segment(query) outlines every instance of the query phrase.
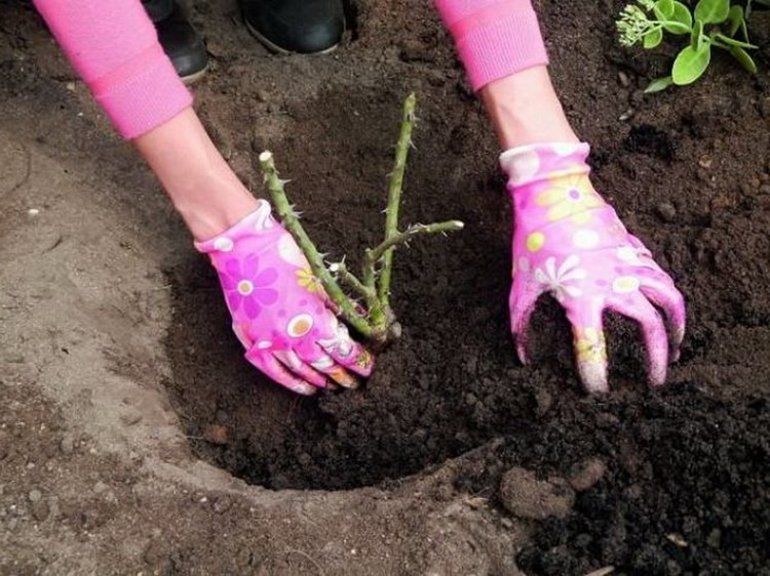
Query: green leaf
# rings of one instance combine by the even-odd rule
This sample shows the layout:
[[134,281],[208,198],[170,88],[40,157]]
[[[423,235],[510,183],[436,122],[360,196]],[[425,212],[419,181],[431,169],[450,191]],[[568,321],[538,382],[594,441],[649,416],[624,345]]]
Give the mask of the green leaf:
[[653,7],[653,11],[656,17],[660,20],[667,20],[672,18],[674,11],[674,0],[658,0]]
[[671,76],[664,77],[658,78],[650,82],[650,84],[645,88],[644,93],[652,93],[659,92],[666,89],[673,84],[673,80]]
[[728,16],[728,36],[733,37],[736,33],[740,27],[744,19],[743,6],[736,5],[731,7]]
[[691,46],[695,51],[702,49],[704,43],[708,41],[704,33],[704,24],[702,20],[697,20],[697,18],[693,27],[691,35]]
[[754,74],[757,72],[757,67],[750,55],[741,47],[734,46],[730,49],[730,53],[749,73]]
[[673,13],[669,20],[676,22],[686,27],[686,31],[683,27],[669,25],[671,24],[664,25],[664,28],[667,32],[678,35],[687,33],[692,31],[692,25],[693,23],[692,16],[688,7],[682,3],[674,0],[674,8]]
[[653,30],[644,36],[643,40],[643,44],[644,48],[648,49],[652,49],[656,47],[661,43],[663,38],[663,34],[662,29],[658,28]]
[[700,19],[706,24],[717,24],[723,22],[728,18],[730,7],[730,0],[700,0],[696,6],[694,12],[696,20]]
[[717,32],[714,36],[715,39],[723,43],[733,47],[738,47],[746,49],[757,49],[758,46],[736,40],[725,35]]
[[711,55],[711,49],[710,44],[705,44],[699,51],[690,46],[685,47],[678,55],[675,60],[672,69],[672,79],[674,84],[679,85],[685,85],[690,84],[697,80],[705,71],[710,63]]

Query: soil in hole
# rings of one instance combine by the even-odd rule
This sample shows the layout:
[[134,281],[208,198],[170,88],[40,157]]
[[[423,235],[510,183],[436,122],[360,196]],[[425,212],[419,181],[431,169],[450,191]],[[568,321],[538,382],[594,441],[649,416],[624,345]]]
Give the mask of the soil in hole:
[[[193,438],[205,438],[211,426],[227,435],[220,446],[201,440],[194,442],[199,453],[252,482],[275,488],[349,488],[401,477],[480,445],[491,438],[530,429],[542,408],[544,395],[576,403],[582,396],[573,372],[569,330],[557,306],[545,300],[534,320],[536,369],[522,368],[515,360],[508,331],[506,308],[509,263],[507,206],[499,182],[485,172],[474,177],[476,203],[457,203],[455,199],[466,195],[467,177],[449,179],[459,154],[446,150],[438,113],[429,103],[422,108],[422,121],[408,177],[404,213],[405,221],[429,221],[458,216],[468,223],[467,232],[451,238],[422,241],[397,255],[395,302],[406,330],[403,339],[381,357],[374,377],[360,392],[325,394],[316,399],[300,399],[265,381],[242,357],[240,346],[229,331],[228,319],[214,274],[201,257],[169,272],[175,289],[176,330],[171,333],[168,347],[178,373],[174,389]],[[303,119],[304,135],[289,136],[275,152],[285,163],[284,174],[293,179],[292,196],[306,214],[306,224],[322,246],[354,257],[358,246],[374,244],[381,232],[382,178],[390,163],[390,141],[397,127],[401,91],[327,94],[293,113]],[[626,391],[632,403],[645,388],[638,334],[632,324],[617,320],[609,323],[615,387]],[[290,159],[298,157],[305,138],[325,150],[323,175],[299,168]],[[692,338],[685,354],[685,362],[701,351],[698,341]],[[357,139],[335,136],[334,127],[344,125]],[[690,331],[694,338],[703,328],[703,315]]]
[[[362,390],[301,400],[264,381],[243,359],[239,344],[229,332],[227,314],[209,265],[199,258],[172,272],[180,330],[170,335],[169,349],[179,369],[176,389],[184,414],[195,414],[190,435],[202,437],[208,424],[225,425],[230,436],[226,445],[217,449],[201,442],[203,452],[250,481],[276,488],[350,488],[414,473],[426,465],[463,452],[500,433],[499,423],[521,408],[521,397],[506,392],[510,385],[528,378],[513,358],[505,312],[509,275],[508,217],[502,189],[487,188],[486,173],[478,183],[477,203],[460,203],[466,183],[456,170],[458,154],[447,150],[448,137],[439,137],[432,128],[441,126],[439,112],[429,100],[422,102],[415,154],[410,165],[402,216],[405,222],[432,221],[456,217],[465,220],[472,233],[423,240],[397,254],[394,302],[405,329],[404,337],[380,359],[376,375]],[[289,137],[273,150],[285,176],[292,178],[291,197],[305,214],[305,223],[320,245],[355,262],[361,246],[374,245],[382,233],[385,177],[391,165],[392,145],[397,134],[401,101],[406,89],[385,92],[327,93],[305,107],[293,107],[293,114],[302,118],[303,133]],[[306,140],[324,150],[322,170],[303,170],[297,161]],[[338,132],[342,126],[357,138],[345,138]]]

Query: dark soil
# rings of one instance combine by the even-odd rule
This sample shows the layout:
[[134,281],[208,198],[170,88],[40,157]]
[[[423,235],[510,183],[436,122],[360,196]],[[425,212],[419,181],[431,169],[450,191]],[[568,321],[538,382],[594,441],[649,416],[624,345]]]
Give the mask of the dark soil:
[[[516,360],[508,330],[507,297],[510,275],[510,209],[496,165],[497,146],[479,105],[470,94],[450,45],[426,2],[368,2],[358,12],[357,39],[330,58],[287,69],[287,74],[305,73],[319,92],[311,105],[269,83],[235,40],[222,39],[223,28],[197,14],[207,35],[217,35],[218,64],[225,78],[217,94],[203,86],[199,91],[201,113],[221,139],[242,150],[273,149],[311,234],[323,249],[352,261],[381,235],[385,189],[403,96],[415,89],[420,103],[420,118],[406,184],[402,219],[408,223],[460,218],[468,225],[459,236],[421,241],[397,254],[394,302],[405,336],[380,357],[376,373],[361,390],[300,399],[272,385],[243,360],[210,268],[201,257],[170,263],[168,272],[176,304],[175,330],[169,332],[166,348],[176,370],[168,385],[187,426],[194,452],[248,480],[272,488],[340,489],[393,481],[503,436],[503,443],[481,449],[480,468],[469,469],[462,484],[469,492],[495,496],[500,475],[514,464],[562,477],[587,456],[603,459],[608,470],[598,483],[578,496],[573,514],[564,520],[544,520],[533,544],[517,557],[522,569],[536,574],[581,574],[611,564],[618,574],[768,574],[770,460],[768,403],[770,358],[770,203],[768,49],[766,34],[758,58],[763,73],[752,78],[721,56],[697,86],[647,97],[640,92],[650,78],[662,75],[667,58],[616,48],[612,22],[621,2],[552,2],[538,6],[550,50],[554,80],[576,131],[593,145],[594,182],[677,281],[688,302],[689,329],[680,362],[671,369],[668,387],[656,392],[646,389],[640,340],[632,323],[610,319],[612,393],[606,398],[585,398],[574,373],[568,326],[557,306],[546,301],[534,319],[535,365],[523,368]],[[284,132],[273,137],[259,133],[260,119],[264,113],[285,115]],[[224,427],[224,443],[207,441],[212,425]],[[630,120],[618,120],[631,108]]]

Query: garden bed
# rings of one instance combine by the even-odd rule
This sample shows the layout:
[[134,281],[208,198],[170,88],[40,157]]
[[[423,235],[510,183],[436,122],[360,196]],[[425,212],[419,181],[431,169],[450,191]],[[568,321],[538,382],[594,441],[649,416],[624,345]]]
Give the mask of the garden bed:
[[[538,7],[551,58],[553,79],[575,130],[593,146],[594,183],[677,282],[688,303],[688,329],[681,360],[671,368],[668,386],[652,391],[645,383],[641,340],[632,322],[608,318],[612,394],[597,398],[585,397],[573,369],[570,330],[557,304],[546,299],[533,319],[534,364],[525,368],[517,362],[508,329],[507,300],[510,278],[510,206],[495,162],[499,151],[482,109],[469,90],[450,43],[427,2],[372,0],[358,4],[350,42],[329,57],[268,57],[238,24],[234,7],[195,1],[192,12],[207,38],[212,57],[211,74],[196,88],[198,112],[240,176],[259,192],[258,152],[272,149],[309,232],[336,256],[356,255],[382,237],[382,209],[403,96],[415,90],[421,103],[402,207],[402,221],[409,223],[459,218],[466,229],[446,239],[427,239],[397,253],[393,303],[405,331],[402,339],[380,356],[374,376],[359,390],[301,399],[271,384],[243,360],[212,270],[198,254],[138,162],[116,144],[79,85],[74,95],[66,86],[72,79],[44,57],[55,53],[31,13],[9,3],[0,6],[9,23],[1,29],[3,98],[13,113],[3,128],[19,131],[23,117],[44,106],[50,127],[61,121],[61,133],[44,133],[44,120],[28,138],[69,168],[94,158],[110,188],[145,189],[98,200],[118,221],[128,244],[147,247],[163,239],[142,280],[124,286],[123,315],[107,316],[105,322],[135,321],[152,356],[116,344],[105,357],[112,371],[153,388],[173,407],[193,455],[250,483],[291,495],[286,489],[318,490],[365,517],[359,487],[395,495],[452,463],[451,492],[462,501],[478,499],[497,519],[492,530],[499,537],[526,528],[531,537],[499,553],[528,574],[582,574],[611,565],[617,574],[764,574],[768,566],[770,454],[770,383],[770,89],[770,25],[757,33],[759,74],[752,78],[726,58],[717,57],[704,79],[692,87],[646,96],[641,90],[664,71],[668,57],[618,48],[612,21],[622,2],[541,2]],[[523,515],[500,484],[516,466],[530,471],[571,502],[566,513]],[[22,226],[27,213],[6,212],[3,233]],[[360,573],[351,560],[338,566],[339,573]],[[500,561],[482,574],[510,574]],[[597,474],[588,481],[578,472],[589,463]],[[412,519],[405,513],[395,530],[408,530]],[[148,293],[167,299],[158,313]],[[189,539],[191,546],[215,537],[208,533]],[[61,312],[50,320],[54,327],[68,322]],[[175,521],[171,512],[161,518],[164,530]],[[313,560],[328,569],[330,560],[320,553]],[[95,230],[110,231],[114,225],[96,221]],[[93,192],[99,179],[83,175]],[[311,563],[293,569],[315,574]]]

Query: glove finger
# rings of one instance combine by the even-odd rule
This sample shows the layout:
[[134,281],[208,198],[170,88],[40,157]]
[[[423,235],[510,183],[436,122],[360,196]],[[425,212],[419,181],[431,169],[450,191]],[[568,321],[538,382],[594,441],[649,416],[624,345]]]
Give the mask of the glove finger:
[[325,359],[316,361],[311,364],[315,369],[321,371],[338,384],[343,387],[355,390],[360,384],[357,378],[347,371],[344,367],[337,364],[331,356],[325,355]]
[[607,353],[605,336],[603,331],[602,308],[599,300],[587,302],[581,300],[580,307],[571,306],[567,308],[567,316],[572,326],[575,353],[578,370],[585,389],[591,394],[608,392],[607,369]]
[[683,295],[670,283],[665,283],[643,277],[640,290],[649,301],[664,311],[670,331],[671,351],[671,361],[678,361],[680,353],[680,347],[684,337],[686,326],[686,309]]
[[374,361],[372,354],[364,347],[350,337],[347,327],[339,321],[330,311],[328,315],[329,325],[328,336],[318,339],[317,344],[324,350],[341,366],[363,377],[368,377],[372,372]]
[[318,347],[317,357],[312,360],[306,359],[312,368],[326,375],[342,386],[349,389],[356,389],[359,385],[358,379],[340,365],[336,363],[332,357],[325,353]]
[[262,351],[255,349],[251,349],[245,354],[246,359],[271,379],[277,383],[299,394],[308,396],[315,394],[318,388],[302,380],[291,373],[275,358],[271,352]]
[[288,369],[303,380],[319,388],[325,388],[327,384],[326,378],[307,364],[301,360],[299,356],[292,350],[282,350],[273,353],[275,357]]
[[355,341],[351,340],[351,347],[349,353],[345,354],[340,348],[328,347],[319,342],[319,343],[339,365],[363,377],[370,377],[374,364],[374,357],[367,349]]
[[525,365],[529,363],[528,350],[528,329],[531,316],[535,308],[540,293],[534,290],[528,290],[521,293],[514,289],[510,292],[509,305],[511,324],[511,330],[517,352],[518,357],[521,363]]
[[662,317],[658,312],[642,294],[636,293],[625,299],[614,299],[610,301],[608,307],[612,310],[636,321],[641,328],[647,352],[648,364],[648,379],[653,386],[659,386],[665,383],[668,360],[669,348],[667,332]]

